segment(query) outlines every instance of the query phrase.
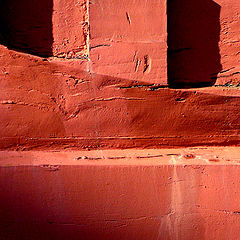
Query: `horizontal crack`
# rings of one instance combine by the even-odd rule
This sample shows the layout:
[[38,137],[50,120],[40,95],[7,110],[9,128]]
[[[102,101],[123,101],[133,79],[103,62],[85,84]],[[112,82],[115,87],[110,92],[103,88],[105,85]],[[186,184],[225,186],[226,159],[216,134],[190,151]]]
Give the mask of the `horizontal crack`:
[[109,47],[112,45],[108,44],[100,44],[98,45],[97,45],[90,47],[90,50],[95,48],[104,47]]
[[123,97],[112,97],[108,98],[97,98],[92,100],[95,101],[105,101],[120,100],[146,100],[143,98],[133,98],[129,97],[131,98]]

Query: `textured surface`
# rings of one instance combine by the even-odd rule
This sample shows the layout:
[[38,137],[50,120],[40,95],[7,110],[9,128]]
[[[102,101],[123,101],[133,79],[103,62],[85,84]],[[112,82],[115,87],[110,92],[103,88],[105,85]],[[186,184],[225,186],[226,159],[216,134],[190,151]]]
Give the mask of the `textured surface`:
[[53,11],[52,15],[53,29],[52,28],[53,36],[53,55],[57,57],[70,59],[87,58],[88,56],[88,9],[88,0],[53,0]]
[[220,18],[221,30],[219,46],[220,46],[220,52],[221,58],[222,70],[218,76],[216,84],[227,84],[238,85],[240,82],[240,50],[239,52],[240,46],[240,5],[238,0],[215,0],[221,7],[221,13]]
[[[86,0],[31,0],[1,0],[0,8],[0,149],[5,150],[0,152],[0,240],[45,240],[50,239],[75,240],[119,240],[222,240],[239,238],[239,188],[240,160],[238,147],[209,147],[210,145],[233,146],[240,145],[239,32],[239,0],[219,0],[215,2],[208,0],[181,1],[145,0],[91,0],[89,6]],[[181,82],[190,89],[175,89],[166,87],[168,80],[173,88],[181,87]],[[200,87],[213,84],[225,86]],[[185,147],[179,150],[176,146]]]
[[178,145],[182,146],[202,144],[239,144],[239,88],[209,88],[182,90],[177,90],[162,88],[142,82],[137,82],[106,76],[89,74],[67,66],[46,61],[39,58],[24,54],[20,54],[0,47],[1,54],[0,63],[2,67],[0,103],[1,111],[1,135],[2,139],[1,144],[2,148],[11,146],[15,148],[20,144],[25,144],[25,140],[34,147],[40,147],[36,142],[40,141],[40,145],[56,147],[55,143],[63,147],[96,147],[100,146],[105,147],[159,147],[168,145],[173,146]]
[[149,83],[160,83],[167,86],[167,25],[166,4],[166,0],[155,0],[151,1],[143,0],[131,1],[113,0],[95,0],[90,5],[90,57],[92,64],[91,70],[95,73],[124,78],[131,80],[145,81]]
[[168,21],[168,65],[169,83],[176,87],[185,85],[190,86],[219,85],[223,84],[236,85],[240,82],[240,57],[239,53],[240,43],[240,5],[238,0],[227,0],[229,1],[219,0],[215,1],[209,0],[198,0],[194,1],[188,0],[168,0],[168,9],[167,13]]
[[209,148],[201,149],[193,149],[155,150],[147,150],[64,152],[5,152],[0,154],[0,214],[0,240],[30,239],[43,240],[51,239],[102,240],[110,239],[121,240],[137,239],[146,240],[214,240],[239,239],[239,204],[240,190],[239,181],[240,167],[239,148]]
[[[176,1],[178,0],[130,1],[106,0],[102,1],[74,0],[51,0],[35,1],[25,0],[21,3],[16,0],[2,0],[0,4],[0,43],[13,49],[45,57],[53,56],[58,59],[88,59],[90,62],[84,64],[82,69],[98,74],[165,85],[169,82],[173,87],[190,86],[196,87],[210,85],[239,85],[240,60],[239,53],[240,41],[239,37],[240,9],[238,0],[198,0],[194,1],[186,0]],[[67,60],[64,65],[70,65]]]
[[30,53],[36,55],[46,57],[54,56],[64,58],[83,58],[88,56],[88,46],[87,42],[88,36],[88,1],[84,0],[40,0],[25,0],[21,1],[13,0],[2,0],[0,4],[0,43],[17,50]]

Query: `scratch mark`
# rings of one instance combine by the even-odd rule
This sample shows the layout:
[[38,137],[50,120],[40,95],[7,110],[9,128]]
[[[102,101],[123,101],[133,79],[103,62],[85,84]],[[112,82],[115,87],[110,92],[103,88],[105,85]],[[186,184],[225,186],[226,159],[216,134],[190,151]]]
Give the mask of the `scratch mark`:
[[17,103],[11,100],[2,100],[4,101],[0,101],[0,104],[17,104]]
[[227,75],[223,75],[219,76],[211,77],[211,79],[222,78],[228,77],[232,77],[232,76],[240,74],[240,72],[234,72],[232,73]]
[[100,160],[103,158],[97,157],[93,157],[83,156],[81,157],[76,157],[75,160]]
[[98,45],[97,45],[90,47],[90,50],[95,48],[104,47],[111,47],[111,45],[109,44],[100,44]]
[[[231,67],[231,68],[224,70],[220,71],[220,73],[224,73],[229,71],[235,68],[236,67]],[[218,73],[213,73],[216,74]]]
[[176,98],[175,101],[180,102],[186,102],[186,99],[179,97],[180,98]]
[[151,155],[153,156],[149,155],[151,156],[139,156],[137,157],[138,159],[151,158],[163,157],[163,155]]
[[142,98],[133,98],[119,97],[111,97],[109,98],[102,98],[92,99],[92,101],[105,101],[120,100],[146,100]]
[[145,55],[144,58],[144,67],[143,72],[144,74],[147,70],[149,73],[151,65],[150,64],[149,56],[147,55]]
[[133,58],[133,62],[134,62],[138,51],[135,51]]
[[59,165],[53,165],[43,164],[45,165],[40,165],[40,167],[45,169],[49,171],[57,171],[61,168],[60,167]]
[[152,89],[149,87],[153,87],[155,85],[153,84],[144,84],[140,85],[136,85],[124,86],[119,87],[119,89],[126,89],[137,88],[141,88],[146,87]]
[[131,20],[128,12],[126,12],[126,17],[129,24],[130,26],[131,24]]
[[135,67],[135,72],[137,72],[140,64],[141,62],[141,60],[137,59]]
[[127,157],[108,157],[108,159],[125,159]]

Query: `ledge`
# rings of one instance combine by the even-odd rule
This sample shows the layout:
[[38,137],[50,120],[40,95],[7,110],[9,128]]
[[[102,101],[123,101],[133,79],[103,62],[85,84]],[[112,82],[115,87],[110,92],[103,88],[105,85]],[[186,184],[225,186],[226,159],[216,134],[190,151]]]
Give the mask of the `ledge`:
[[115,150],[102,150],[80,151],[5,151],[0,152],[0,167],[11,166],[59,166],[63,165],[96,166],[117,166],[115,165],[124,166],[149,166],[172,165],[240,165],[239,147],[194,147],[190,148],[164,149],[147,149],[143,150],[139,149]]

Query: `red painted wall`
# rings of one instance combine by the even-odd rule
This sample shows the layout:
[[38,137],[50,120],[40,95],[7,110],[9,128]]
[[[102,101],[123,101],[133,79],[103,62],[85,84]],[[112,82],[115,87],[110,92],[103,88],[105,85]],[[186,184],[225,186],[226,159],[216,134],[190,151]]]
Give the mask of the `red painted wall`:
[[[203,88],[179,90],[161,88],[158,84],[167,86],[167,63],[169,72],[168,77],[177,77],[170,85],[178,88],[178,81],[184,83],[185,75],[189,77],[187,81],[190,86],[201,87],[205,84],[238,84],[239,80],[239,47],[239,6],[235,0],[214,2],[209,0],[189,2],[180,6],[181,1],[153,1],[149,3],[145,1],[94,1],[90,2],[73,0],[69,1],[55,1],[47,10],[52,10],[52,26],[51,45],[41,40],[47,33],[45,15],[34,8],[33,14],[22,14],[17,12],[19,21],[14,20],[13,15],[14,11],[0,16],[5,22],[9,21],[11,34],[16,33],[11,37],[2,23],[1,30],[2,43],[13,50],[0,46],[1,84],[1,129],[2,147],[15,147],[20,142],[36,141],[45,142],[48,147],[52,141],[61,146],[70,141],[69,147],[101,146],[106,147],[158,147],[170,145],[179,146],[202,144],[237,144],[239,140],[239,88]],[[28,21],[29,16],[37,20],[44,18],[41,29],[35,32],[35,22]],[[52,50],[49,58],[40,58],[33,55],[42,55],[48,46]],[[18,4],[16,0],[1,2],[10,8]],[[24,31],[27,23],[32,31]],[[171,55],[171,46],[176,53]],[[21,44],[26,45],[28,54]],[[167,53],[167,40],[169,48]],[[39,36],[40,41],[35,41]]]
[[53,0],[53,5],[52,20],[53,26],[52,30],[53,36],[53,56],[60,58],[75,59],[88,58],[88,20],[88,0]]
[[220,0],[215,1],[221,6],[220,21],[221,28],[220,39],[219,45],[221,58],[222,70],[218,76],[216,84],[225,84],[227,83],[235,85],[239,84],[240,80],[240,54],[239,50],[240,46],[240,15],[239,17],[240,9],[240,3],[236,0],[230,0],[228,1]]
[[[206,145],[240,146],[239,87],[239,42],[240,8],[238,0],[165,1],[159,0],[147,1],[129,0],[124,1],[94,0],[89,2],[78,0],[31,1],[1,0],[0,6],[0,151],[0,198],[0,240],[31,239],[127,239],[212,240],[239,239],[239,148],[211,148],[203,155]],[[133,148],[120,155],[121,151],[101,150],[114,148]],[[157,150],[162,147],[184,147],[180,153],[175,149]],[[193,146],[203,146],[196,155]],[[85,148],[85,152],[67,151]],[[140,155],[136,148],[144,149]],[[174,89],[179,87],[188,87],[188,89]],[[156,150],[145,150],[152,147]],[[172,88],[167,88],[168,82]]]
[[[81,152],[10,152],[2,154],[0,172],[0,240],[28,239],[45,240],[49,239],[104,240],[108,239],[123,240],[135,239],[148,240],[222,240],[239,238],[239,201],[240,193],[239,178],[240,170],[238,149],[211,149],[189,150],[141,151],[137,150],[118,152],[111,151]],[[87,156],[98,157],[98,160],[82,159],[75,161],[76,157]],[[184,161],[183,152],[192,153]],[[116,156],[127,157],[123,159],[107,159]],[[155,155],[155,159],[146,157]],[[136,158],[140,155],[144,158]]]
[[239,76],[240,63],[239,50],[240,45],[239,36],[240,22],[239,15],[240,9],[239,2],[234,0],[228,1],[218,1],[206,0],[196,1],[184,0],[180,1],[174,0],[168,0],[168,45],[169,49],[168,62],[168,67],[169,81],[172,86],[184,86],[184,83],[190,86],[200,86],[228,84],[238,85],[240,79]]
[[104,1],[98,0],[90,4],[90,49],[91,69],[94,73],[123,78],[131,80],[144,81],[150,83],[159,83],[167,85],[167,26],[166,1],[152,0],[154,1],[139,0],[135,1],[107,0]]

